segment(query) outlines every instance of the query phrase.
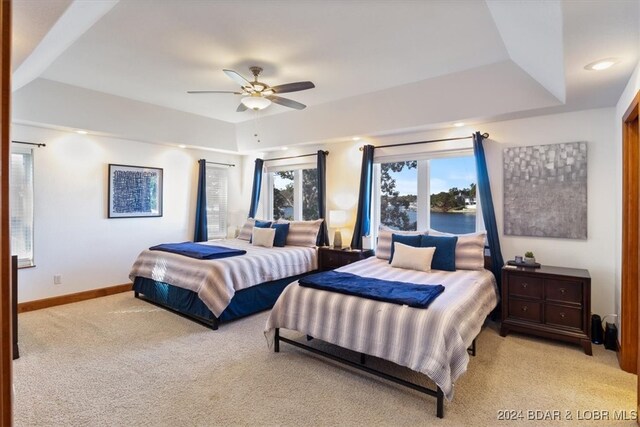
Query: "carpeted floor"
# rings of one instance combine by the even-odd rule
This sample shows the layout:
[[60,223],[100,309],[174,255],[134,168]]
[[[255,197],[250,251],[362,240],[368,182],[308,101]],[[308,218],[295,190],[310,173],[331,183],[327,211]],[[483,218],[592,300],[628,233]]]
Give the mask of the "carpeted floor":
[[[525,425],[556,425],[565,422],[568,413],[578,425],[635,425],[633,421],[613,422],[614,412],[635,410],[636,377],[620,370],[614,353],[595,345],[593,357],[584,355],[579,347],[514,335],[502,339],[491,323],[478,338],[478,356],[471,358],[468,371],[457,383],[454,401],[445,403],[445,419],[435,418],[435,399],[328,361],[283,343],[279,355],[269,351],[263,333],[268,311],[224,325],[217,331],[212,331],[183,318],[133,298],[131,292],[104,298],[22,314],[19,318],[20,359],[14,363],[15,389],[15,420],[17,426],[87,425],[168,426],[243,425],[515,425],[515,421],[498,421],[499,411],[511,411]],[[529,411],[560,411],[562,422],[527,421]],[[428,384],[423,378],[382,361],[373,360],[372,364],[397,374],[405,374],[413,380]],[[594,411],[609,411],[609,419],[589,422],[584,420],[603,413]]]

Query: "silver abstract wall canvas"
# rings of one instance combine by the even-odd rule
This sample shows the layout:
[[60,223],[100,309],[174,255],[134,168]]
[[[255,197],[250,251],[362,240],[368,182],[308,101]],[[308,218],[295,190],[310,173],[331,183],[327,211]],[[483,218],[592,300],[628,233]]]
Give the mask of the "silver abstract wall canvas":
[[587,239],[587,142],[582,142],[505,148],[503,153],[504,205],[504,235]]
[[109,164],[109,203],[108,218],[155,217],[162,216],[163,169],[123,165]]

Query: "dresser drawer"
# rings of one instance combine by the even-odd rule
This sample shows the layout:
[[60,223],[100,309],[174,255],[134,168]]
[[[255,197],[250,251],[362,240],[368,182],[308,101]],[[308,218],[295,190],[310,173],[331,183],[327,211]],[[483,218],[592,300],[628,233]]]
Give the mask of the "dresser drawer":
[[567,302],[571,303],[582,304],[583,298],[583,287],[581,282],[566,281],[562,280],[545,279],[544,283],[545,295],[545,299],[549,301]]
[[509,296],[524,297],[542,299],[543,281],[539,278],[516,275],[510,275],[508,284],[509,288]]
[[551,304],[545,304],[545,324],[577,329],[581,330],[583,329],[582,310],[577,308],[558,306]]
[[542,318],[541,303],[538,302],[524,301],[516,299],[509,299],[509,318],[520,319],[540,323],[542,322]]

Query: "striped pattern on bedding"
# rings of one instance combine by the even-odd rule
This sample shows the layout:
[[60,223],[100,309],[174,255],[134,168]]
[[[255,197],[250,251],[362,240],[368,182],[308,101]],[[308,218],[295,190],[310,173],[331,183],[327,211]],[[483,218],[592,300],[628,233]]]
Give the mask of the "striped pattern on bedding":
[[460,270],[453,272],[440,271],[422,272],[391,267],[387,261],[372,257],[338,269],[342,271],[368,277],[422,284],[442,284],[446,290],[425,309],[419,309],[299,286],[297,282],[290,284],[281,295],[274,307],[267,322],[265,332],[269,345],[273,344],[274,328],[283,328],[297,331],[345,348],[382,358],[425,374],[442,389],[447,399],[452,399],[454,392],[453,385],[459,376],[466,371],[469,358],[467,349],[480,331],[486,316],[497,306],[498,296],[496,282],[492,273],[486,270],[478,271]]
[[428,234],[427,231],[403,231],[393,230],[385,226],[379,226],[377,243],[376,250],[376,257],[381,258],[379,259],[389,260],[391,255],[392,235],[395,234],[409,235]]
[[239,239],[247,241],[251,240],[253,228],[255,225],[255,221],[257,221],[253,218],[248,218],[241,229],[237,237],[237,239]]
[[317,248],[288,246],[275,248],[259,247],[238,239],[229,239],[202,243],[246,250],[246,255],[213,260],[199,260],[171,253],[145,250],[140,254],[133,265],[129,277],[133,282],[138,276],[169,284],[196,292],[200,298],[217,318],[224,311],[237,291],[262,283],[305,273],[317,269]]
[[484,253],[486,233],[482,232],[466,234],[451,234],[429,229],[429,235],[436,236],[457,236],[458,240],[456,245],[455,254],[456,269],[471,270],[479,270],[484,269]]
[[286,245],[299,246],[315,247],[319,230],[322,223],[323,219],[304,221],[290,221],[279,219],[277,223],[290,223],[289,232],[286,239]]

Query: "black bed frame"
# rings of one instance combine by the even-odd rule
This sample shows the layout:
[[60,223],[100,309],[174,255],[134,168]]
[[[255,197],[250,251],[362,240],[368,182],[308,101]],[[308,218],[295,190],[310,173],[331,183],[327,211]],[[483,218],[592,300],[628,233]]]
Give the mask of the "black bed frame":
[[186,313],[176,310],[169,306],[153,300],[148,298],[136,291],[134,291],[134,297],[141,300],[152,304],[178,315],[193,321],[200,324],[213,330],[217,330],[219,326],[219,321],[217,317],[213,316],[212,319],[207,319],[203,317],[194,314]]
[[[276,327],[274,341],[274,353],[280,353],[280,341],[284,342],[327,358],[373,375],[431,396],[436,397],[436,414],[438,418],[444,418],[444,394],[440,387],[436,385],[436,390],[421,386],[405,380],[371,368],[366,365],[366,354],[360,352],[360,364],[326,352],[285,337],[280,336],[280,330]],[[476,337],[472,342],[471,347],[467,350],[472,357],[476,355]],[[314,338],[307,336],[308,341]]]

